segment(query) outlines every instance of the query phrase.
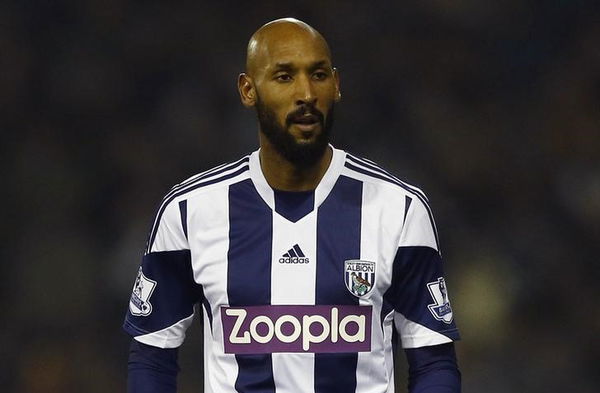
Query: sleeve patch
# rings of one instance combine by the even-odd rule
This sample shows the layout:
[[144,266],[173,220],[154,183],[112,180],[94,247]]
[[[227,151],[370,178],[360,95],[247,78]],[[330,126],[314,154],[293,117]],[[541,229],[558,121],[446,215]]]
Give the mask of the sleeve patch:
[[157,284],[157,282],[148,278],[144,275],[141,267],[140,266],[134,285],[129,304],[129,309],[132,315],[137,316],[149,316],[152,312],[152,305],[150,302],[150,298]]
[[426,283],[430,294],[434,301],[434,303],[427,305],[428,309],[436,320],[441,321],[447,324],[451,324],[453,320],[453,314],[449,299],[445,282],[444,277],[439,277],[437,281]]

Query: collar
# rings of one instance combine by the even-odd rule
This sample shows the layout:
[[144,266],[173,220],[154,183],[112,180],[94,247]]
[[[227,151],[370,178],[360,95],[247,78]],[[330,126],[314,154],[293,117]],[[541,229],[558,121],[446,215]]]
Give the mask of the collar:
[[[345,152],[335,148],[330,143],[329,147],[333,152],[331,161],[327,170],[317,186],[315,190],[314,204],[313,211],[317,209],[320,205],[327,197],[333,188],[342,171],[346,156]],[[267,182],[261,168],[259,156],[260,148],[250,155],[249,165],[250,177],[258,193],[268,206],[275,212],[274,192]]]

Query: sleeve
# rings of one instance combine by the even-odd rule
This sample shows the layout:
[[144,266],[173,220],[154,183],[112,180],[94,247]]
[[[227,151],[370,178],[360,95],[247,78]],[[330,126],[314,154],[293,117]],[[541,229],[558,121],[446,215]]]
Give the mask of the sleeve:
[[187,218],[185,201],[174,202],[167,199],[159,209],[151,230],[146,251],[136,277],[123,328],[139,342],[161,348],[175,348],[181,345],[185,337],[185,333],[192,321],[194,314],[194,306],[202,297],[202,287],[195,282],[191,262],[191,254],[187,239]]
[[179,370],[177,358],[178,356],[178,349],[164,349],[146,345],[132,339],[129,353],[127,391],[129,393],[175,393],[177,377]]
[[408,389],[410,393],[459,393],[461,390],[461,375],[458,367],[453,343],[449,343],[439,345],[405,350],[406,355],[409,366],[409,384]]
[[391,285],[386,294],[386,300],[394,311],[394,323],[401,340],[403,348],[415,348],[452,342],[460,338],[454,320],[443,271],[442,257],[439,251],[437,232],[431,211],[424,197],[417,195],[412,198],[406,197],[405,220],[393,264]]

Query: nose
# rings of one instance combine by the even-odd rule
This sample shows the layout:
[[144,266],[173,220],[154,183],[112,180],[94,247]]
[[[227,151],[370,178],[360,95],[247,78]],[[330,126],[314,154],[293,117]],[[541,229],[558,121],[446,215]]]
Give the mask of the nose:
[[311,82],[310,77],[304,76],[300,76],[302,77],[297,78],[297,94],[296,105],[315,105],[317,97],[316,96]]

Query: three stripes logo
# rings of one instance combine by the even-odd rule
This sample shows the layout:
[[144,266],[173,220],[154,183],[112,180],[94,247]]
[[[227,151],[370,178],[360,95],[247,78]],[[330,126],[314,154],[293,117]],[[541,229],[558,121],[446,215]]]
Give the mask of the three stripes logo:
[[300,248],[298,244],[296,244],[279,258],[279,263],[286,264],[309,264],[309,258],[305,256],[303,252]]

